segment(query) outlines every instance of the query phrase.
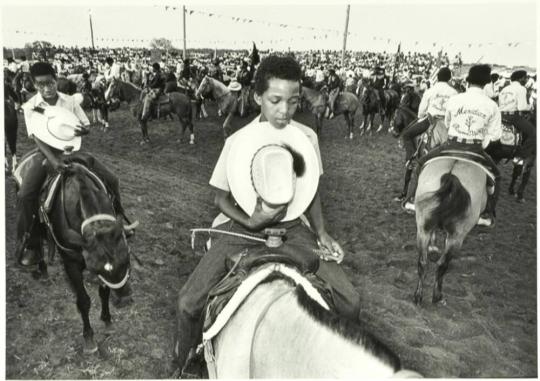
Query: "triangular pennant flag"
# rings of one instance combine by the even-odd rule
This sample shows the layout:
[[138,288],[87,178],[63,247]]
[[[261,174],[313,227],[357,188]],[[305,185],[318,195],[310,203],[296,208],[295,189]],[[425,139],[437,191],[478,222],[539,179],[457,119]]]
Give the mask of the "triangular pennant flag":
[[189,13],[190,15],[194,13],[194,10],[190,10]]

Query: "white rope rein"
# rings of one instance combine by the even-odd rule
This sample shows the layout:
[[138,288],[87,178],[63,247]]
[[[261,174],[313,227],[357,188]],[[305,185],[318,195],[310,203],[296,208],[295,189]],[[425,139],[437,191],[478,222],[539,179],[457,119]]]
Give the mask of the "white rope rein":
[[191,246],[194,251],[196,233],[202,232],[213,233],[217,233],[226,235],[233,236],[264,243],[266,242],[266,239],[261,238],[254,236],[246,234],[232,232],[218,229],[208,228],[198,228],[194,229],[190,229],[191,235]]

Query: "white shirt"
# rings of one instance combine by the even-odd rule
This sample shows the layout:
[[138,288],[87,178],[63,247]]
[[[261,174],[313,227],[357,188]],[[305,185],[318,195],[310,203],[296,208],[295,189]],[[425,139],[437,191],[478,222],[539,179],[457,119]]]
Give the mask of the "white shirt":
[[[260,114],[250,123],[227,138],[211,177],[209,184],[214,187],[230,193],[229,182],[227,176],[227,161],[231,147],[235,139],[241,134],[247,133],[246,131],[259,127]],[[316,133],[310,128],[302,124],[295,121],[291,121],[290,124],[298,128],[304,132],[314,147],[317,154],[319,165],[320,175],[323,174],[322,162]]]
[[499,90],[495,85],[495,83],[491,82],[484,86],[484,90],[487,96],[492,99],[496,98],[499,94]]
[[108,81],[113,78],[120,79],[121,69],[120,65],[119,65],[115,62],[109,69],[109,70],[105,72],[105,76],[107,80]]
[[427,89],[423,95],[421,102],[419,106],[418,117],[422,118],[429,114],[433,116],[445,116],[447,103],[450,97],[458,94],[456,90],[445,82],[437,82],[429,89]]
[[30,65],[28,61],[23,61],[19,64],[19,68],[20,68],[22,72],[29,72],[30,70]]
[[[37,123],[32,122],[33,118],[41,117],[41,114],[33,111],[35,107],[45,108],[50,106],[42,97],[39,92],[28,100],[22,107],[28,136],[31,137],[35,134],[32,129]],[[83,125],[88,125],[89,121],[85,113],[72,96],[59,92],[58,93],[58,99],[55,106],[63,107],[74,113]]]
[[510,85],[506,86],[499,94],[499,107],[501,112],[530,111],[530,106],[527,102],[527,92],[524,86],[523,86],[517,81],[513,81]]
[[483,89],[476,87],[469,87],[465,93],[458,94],[450,98],[446,105],[446,109],[445,124],[448,128],[448,136],[464,139],[474,139],[482,141],[484,148],[491,141],[495,141],[500,139],[502,134],[501,120],[501,116],[497,105],[494,101],[487,97]]
[[316,72],[315,76],[315,80],[316,82],[320,82],[324,81],[325,78],[324,73],[322,70],[318,69]]

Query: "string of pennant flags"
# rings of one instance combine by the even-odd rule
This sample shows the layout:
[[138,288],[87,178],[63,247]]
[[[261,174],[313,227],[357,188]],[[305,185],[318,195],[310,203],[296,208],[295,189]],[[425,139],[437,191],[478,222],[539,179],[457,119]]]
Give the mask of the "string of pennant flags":
[[[313,36],[313,39],[325,39],[329,38],[328,33],[336,33],[339,37],[343,32],[343,31],[336,29],[290,24],[281,23],[249,18],[233,16],[212,12],[208,12],[194,9],[186,8],[186,13],[190,15],[197,14],[209,17],[223,18],[231,20],[238,23],[255,23],[268,26],[274,26],[282,28],[293,28],[327,33],[325,35]],[[498,46],[517,47],[523,42],[486,42],[446,43],[432,42],[432,47],[441,46],[457,47],[460,45],[467,48],[490,46]],[[399,44],[401,41],[386,37],[374,36],[371,38],[375,41],[385,42],[388,44]],[[365,38],[367,36],[354,32],[348,32],[348,36],[361,38]],[[165,6],[165,10],[182,10],[182,7],[172,6]],[[415,46],[419,45],[422,41],[414,41]],[[299,38],[302,39],[311,39],[309,38]],[[294,40],[294,37],[289,40]]]
[[[293,28],[314,33],[309,35],[291,36],[287,38],[272,38],[268,40],[258,41],[259,44],[273,44],[300,41],[327,40],[331,38],[335,38],[342,35],[342,31],[335,29],[273,22],[257,19],[233,16],[212,12],[203,11],[191,8],[186,8],[185,11],[188,15],[199,15],[211,18],[216,18],[229,19],[238,23],[252,24],[252,23],[281,28]],[[417,40],[406,44],[417,46],[419,45],[446,48],[444,47],[467,48],[476,48],[500,46],[510,48],[514,48],[531,42],[527,41],[509,41],[487,42],[452,42],[448,43],[444,42],[429,42]],[[224,44],[231,46],[250,44],[252,40],[231,40],[209,39],[187,39],[187,42],[194,44],[206,44],[217,45]],[[152,38],[127,37],[97,36],[94,40],[100,42],[148,43],[152,42]],[[348,32],[348,36],[361,39],[365,41],[366,38],[383,43],[396,45],[402,42],[395,39],[383,36],[367,36],[354,32]],[[16,34],[31,35],[48,38],[65,38],[66,34],[33,32],[21,29],[11,31]],[[171,11],[182,10],[182,7],[174,6],[165,6],[165,11]],[[175,38],[169,40],[179,42],[183,39]],[[86,34],[81,40],[88,38]]]

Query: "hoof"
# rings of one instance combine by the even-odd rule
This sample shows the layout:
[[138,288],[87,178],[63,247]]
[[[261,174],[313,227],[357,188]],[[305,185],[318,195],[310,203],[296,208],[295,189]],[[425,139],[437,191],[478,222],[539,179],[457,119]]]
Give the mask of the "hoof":
[[98,347],[93,338],[91,339],[85,339],[85,342],[83,348],[83,354],[86,355],[90,355],[95,353],[98,351]]
[[418,306],[421,305],[422,301],[422,295],[417,292],[416,292],[413,298],[414,304]]
[[194,140],[190,140],[189,144],[192,145],[196,144],[195,143],[195,141]]
[[518,196],[517,198],[517,202],[520,203],[525,203],[525,199],[521,196],[522,197]]
[[512,196],[516,194],[515,190],[513,188],[509,188],[508,191],[509,195],[513,195]]
[[443,299],[442,294],[440,295],[433,295],[432,302],[434,304],[438,304],[444,306],[448,305],[447,304],[446,299]]

